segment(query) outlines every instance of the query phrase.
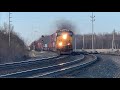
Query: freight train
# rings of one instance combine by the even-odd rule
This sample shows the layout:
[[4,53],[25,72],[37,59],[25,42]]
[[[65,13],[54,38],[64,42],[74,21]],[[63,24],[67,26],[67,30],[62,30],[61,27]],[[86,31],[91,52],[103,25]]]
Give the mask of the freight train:
[[57,30],[56,33],[52,34],[50,37],[50,41],[48,47],[50,50],[55,51],[60,54],[68,54],[72,53],[73,49],[73,44],[72,46],[73,39],[73,35],[74,35],[72,31],[65,29],[61,29],[63,30]]
[[[56,52],[59,54],[71,54],[73,50],[73,38],[74,34],[71,30],[63,29],[61,30],[57,30],[56,32],[49,36],[49,42],[46,43],[47,45],[46,49],[47,48],[46,50],[48,50]],[[38,50],[42,50],[43,49],[44,51],[45,46],[44,48],[45,44],[44,42],[44,44],[41,42],[37,41],[36,45],[35,43],[35,48]]]

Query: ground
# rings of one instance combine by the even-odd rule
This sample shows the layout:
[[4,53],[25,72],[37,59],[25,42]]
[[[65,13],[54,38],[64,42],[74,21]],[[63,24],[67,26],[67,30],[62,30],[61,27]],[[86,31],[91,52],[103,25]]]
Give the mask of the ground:
[[100,54],[96,55],[99,57],[99,61],[98,61],[90,66],[83,68],[79,70],[73,75],[72,74],[73,77],[84,78],[120,78],[120,56],[116,56],[106,55],[98,55]]
[[30,57],[34,57],[45,58],[56,56],[57,56],[57,54],[53,52],[43,51],[38,52],[36,51],[31,51],[29,54]]
[[[74,71],[75,73],[69,75],[68,77],[83,78],[120,78],[120,56],[109,55],[105,55],[95,54],[98,56],[99,60],[95,63],[91,65],[81,69]],[[32,54],[34,53],[35,57],[45,58],[57,55],[58,54],[56,54],[52,52],[43,51],[41,52],[37,52],[33,51]]]
[[[98,55],[98,61],[91,65],[83,68],[81,68],[72,72],[68,75],[67,74],[68,79],[69,77],[82,78],[120,78],[120,56],[110,55],[106,55],[96,54],[97,57]],[[57,54],[53,52],[43,51],[39,52],[35,51],[31,51],[30,54],[31,57],[36,57],[41,59],[42,58],[46,58],[50,57],[57,56]]]

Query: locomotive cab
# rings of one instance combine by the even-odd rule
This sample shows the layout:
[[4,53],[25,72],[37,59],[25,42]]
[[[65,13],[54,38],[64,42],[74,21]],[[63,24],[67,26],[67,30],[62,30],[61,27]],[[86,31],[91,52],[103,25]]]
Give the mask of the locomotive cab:
[[58,52],[62,54],[63,53],[71,53],[73,49],[72,40],[73,42],[73,32],[69,30],[63,29],[64,30],[60,30],[56,32],[56,48]]

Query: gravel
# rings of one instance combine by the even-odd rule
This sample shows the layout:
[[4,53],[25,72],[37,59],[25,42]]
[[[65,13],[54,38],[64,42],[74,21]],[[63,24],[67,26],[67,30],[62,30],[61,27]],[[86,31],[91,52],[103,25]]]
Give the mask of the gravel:
[[36,57],[37,58],[46,58],[54,56],[57,56],[57,53],[45,51],[38,52],[36,51],[31,51],[30,54],[31,59],[32,58]]
[[[71,77],[72,78],[74,74],[78,73],[80,68],[79,66],[79,68],[70,70],[69,72],[69,69],[66,73],[66,71],[62,73],[64,74],[57,75],[60,77],[64,77],[62,78],[69,77],[67,78]],[[85,55],[85,57],[79,64],[78,62],[78,66],[80,64],[87,63],[93,61],[93,57],[95,59],[93,56],[89,55]],[[82,67],[81,66],[81,68],[82,68]]]
[[70,76],[67,77],[82,78],[120,78],[120,56],[105,55],[103,55],[97,54],[98,58],[99,56],[99,61],[98,61],[95,63],[91,65],[84,68],[82,68],[78,70],[76,70],[78,71]]

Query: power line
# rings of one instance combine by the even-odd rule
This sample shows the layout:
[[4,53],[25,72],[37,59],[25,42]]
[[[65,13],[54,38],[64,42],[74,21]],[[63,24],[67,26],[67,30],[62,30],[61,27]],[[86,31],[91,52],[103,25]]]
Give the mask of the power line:
[[94,44],[93,37],[93,31],[94,33],[93,28],[94,30],[93,22],[96,20],[94,18],[96,17],[93,15],[93,11],[92,13],[92,16],[89,16],[92,18],[91,22],[92,20],[92,51],[94,49],[94,45],[93,44]]

